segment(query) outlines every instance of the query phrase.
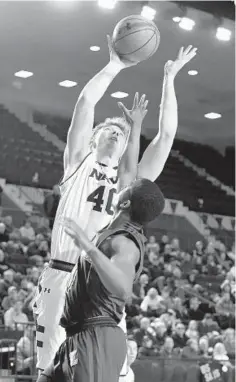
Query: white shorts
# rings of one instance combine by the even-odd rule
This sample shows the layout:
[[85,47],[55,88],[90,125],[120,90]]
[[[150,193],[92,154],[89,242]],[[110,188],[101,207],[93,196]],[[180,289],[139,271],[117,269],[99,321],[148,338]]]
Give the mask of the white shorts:
[[36,335],[37,345],[37,363],[36,367],[43,370],[53,361],[55,354],[66,337],[65,331],[59,324],[60,319],[64,308],[65,295],[70,273],[46,267],[40,277],[33,305],[33,311],[36,317],[37,327]]
[[[51,268],[48,265],[41,274],[39,281],[36,294],[33,305],[33,311],[36,317],[37,327],[36,335],[37,345],[37,363],[36,368],[44,370],[53,361],[55,354],[66,337],[65,331],[59,324],[63,311],[67,286],[70,279],[71,273]],[[125,312],[119,325],[126,335],[126,323],[125,318],[126,316]],[[123,376],[127,375],[127,356],[126,358],[120,374]]]

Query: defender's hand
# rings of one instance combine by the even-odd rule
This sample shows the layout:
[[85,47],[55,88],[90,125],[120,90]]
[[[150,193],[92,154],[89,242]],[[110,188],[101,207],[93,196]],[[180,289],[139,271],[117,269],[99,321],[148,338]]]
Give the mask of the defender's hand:
[[169,60],[165,65],[164,71],[165,69],[165,75],[175,77],[178,72],[190,61],[196,56],[197,52],[197,48],[193,48],[192,45],[189,45],[184,51],[184,48],[182,47],[180,48],[177,59],[174,61]]
[[118,107],[122,110],[124,117],[129,125],[130,125],[132,129],[133,126],[139,126],[141,127],[143,119],[144,119],[147,113],[148,112],[147,107],[149,101],[147,99],[146,101],[146,97],[145,93],[139,100],[139,94],[138,91],[135,95],[132,108],[133,109],[129,110],[127,109],[122,102],[118,102]]
[[116,64],[116,65],[121,67],[119,68],[122,69],[130,67],[135,65],[138,63],[135,63],[128,61],[120,59],[113,46],[112,40],[110,36],[108,34],[107,37],[108,45],[110,57],[110,62],[112,62]]
[[65,218],[61,220],[61,224],[63,225],[65,231],[75,242],[75,244],[85,251],[90,251],[93,247],[93,245],[88,238],[84,232],[75,221],[69,218]]

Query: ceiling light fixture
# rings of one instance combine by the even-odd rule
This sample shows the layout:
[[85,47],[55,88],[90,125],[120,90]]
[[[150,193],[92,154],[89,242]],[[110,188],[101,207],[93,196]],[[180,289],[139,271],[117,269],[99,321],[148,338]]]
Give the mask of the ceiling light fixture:
[[228,29],[222,27],[218,27],[216,33],[216,38],[221,41],[228,41],[232,38],[231,37],[232,32]]
[[153,20],[154,19],[156,14],[156,10],[153,8],[149,6],[146,5],[142,7],[141,16],[142,16],[147,19],[149,20]]
[[100,47],[98,46],[92,46],[91,45],[90,50],[94,52],[100,51]]
[[120,99],[125,98],[130,94],[124,92],[118,91],[113,93],[112,92],[111,97]]
[[33,72],[30,72],[25,70],[21,70],[19,71],[14,74],[16,77],[25,78],[25,79],[30,77],[33,76]]
[[196,70],[189,70],[188,73],[189,75],[194,76],[198,74],[198,71]]
[[98,5],[103,8],[109,9],[113,9],[115,7],[117,0],[98,0]]
[[61,82],[60,81],[59,86],[60,86],[64,87],[69,88],[73,87],[77,85],[77,82],[72,81],[68,80],[65,80]]
[[183,17],[179,23],[179,27],[185,30],[190,31],[192,30],[195,25],[195,21],[189,18],[185,17]]
[[213,112],[209,112],[211,113],[208,113],[204,115],[206,117],[204,118],[213,119],[217,119],[222,117],[222,115],[218,113]]

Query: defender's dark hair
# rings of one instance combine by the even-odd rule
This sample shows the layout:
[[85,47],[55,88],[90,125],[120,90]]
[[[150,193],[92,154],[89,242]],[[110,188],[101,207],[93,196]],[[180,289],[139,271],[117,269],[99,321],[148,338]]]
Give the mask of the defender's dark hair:
[[139,179],[130,186],[123,190],[119,197],[118,206],[127,200],[131,200],[130,214],[132,221],[138,223],[142,225],[147,223],[153,220],[160,215],[164,208],[165,204],[165,200],[163,195],[160,189],[157,184],[147,179]]

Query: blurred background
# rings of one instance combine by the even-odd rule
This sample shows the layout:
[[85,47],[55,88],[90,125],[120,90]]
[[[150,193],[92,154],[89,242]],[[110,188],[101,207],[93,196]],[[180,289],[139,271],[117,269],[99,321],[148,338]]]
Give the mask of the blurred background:
[[133,290],[133,298],[126,306],[129,340],[137,345],[137,359],[132,366],[137,381],[182,382],[235,381],[235,375],[235,127],[235,9],[232,1],[207,2],[169,1],[146,2],[101,0],[97,1],[76,1],[0,2],[0,233],[0,381],[35,381],[35,329],[32,311],[32,300],[40,273],[49,260],[51,230],[60,196],[57,185],[63,173],[62,157],[73,108],[80,92],[89,79],[107,63],[109,58],[106,39],[120,19],[132,14],[140,14],[156,23],[160,31],[161,41],[158,51],[151,59],[119,74],[97,106],[95,118],[96,124],[108,117],[120,115],[117,103],[120,99],[130,108],[135,92],[145,93],[149,102],[149,112],[145,119],[140,144],[140,157],[150,141],[158,133],[158,118],[165,61],[176,58],[179,48],[190,44],[198,48],[198,55],[181,71],[176,80],[176,90],[179,108],[179,127],[172,151],[163,172],[157,181],[166,198],[165,209],[161,217],[146,227],[147,243],[144,270]]

